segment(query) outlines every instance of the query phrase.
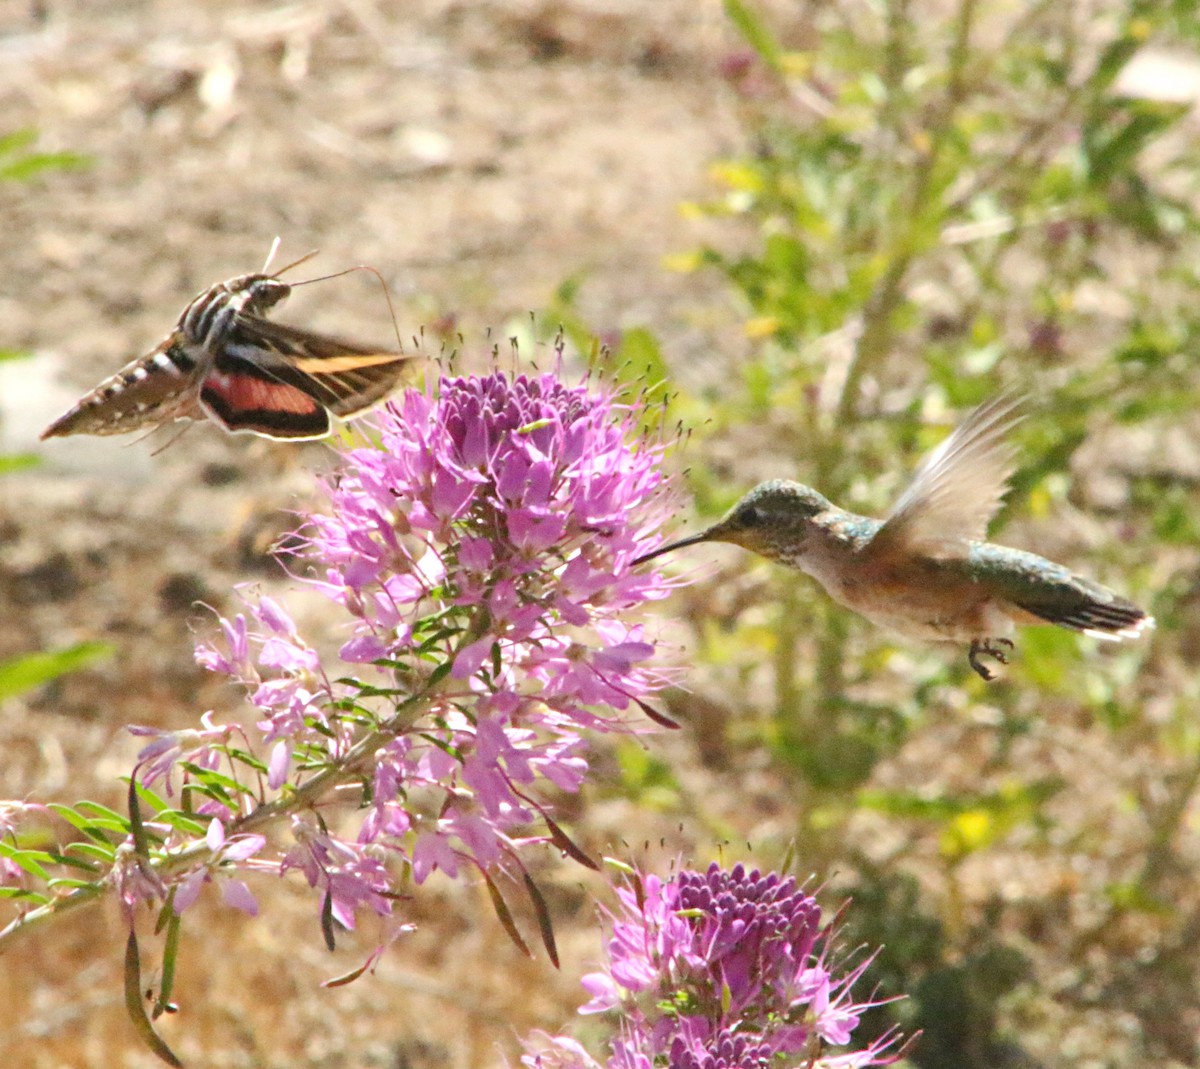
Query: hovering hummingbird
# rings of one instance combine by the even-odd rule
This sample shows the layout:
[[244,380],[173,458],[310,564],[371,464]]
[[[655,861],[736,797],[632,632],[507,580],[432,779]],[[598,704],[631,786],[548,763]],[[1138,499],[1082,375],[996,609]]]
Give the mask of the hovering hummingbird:
[[986,682],[995,675],[980,659],[985,655],[1007,665],[1014,624],[1049,623],[1111,641],[1135,638],[1154,626],[1154,619],[1126,599],[1056,563],[1032,553],[986,542],[986,527],[1000,505],[1015,467],[1015,451],[1003,438],[1020,419],[1018,398],[1003,394],[979,406],[923,463],[886,518],[879,520],[842,510],[812,488],[792,481],[772,480],[753,488],[721,519],[702,532],[664,545],[636,559],[635,565],[680,548],[704,542],[729,542],[809,574],[837,602],[895,633],[924,640],[969,643],[969,664]]

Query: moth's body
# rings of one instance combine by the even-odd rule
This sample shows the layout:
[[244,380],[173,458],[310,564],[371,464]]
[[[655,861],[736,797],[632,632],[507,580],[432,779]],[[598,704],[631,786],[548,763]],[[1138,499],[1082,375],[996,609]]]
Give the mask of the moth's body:
[[1003,434],[1016,422],[1014,401],[1003,396],[980,407],[930,456],[886,519],[874,519],[843,510],[806,485],[780,480],[764,483],[749,492],[724,518],[703,533],[660,548],[641,560],[696,542],[725,540],[813,576],[834,600],[888,630],[919,640],[969,643],[971,666],[987,680],[992,675],[978,658],[985,653],[1003,662],[1015,624],[1051,623],[1112,641],[1135,637],[1153,625],[1153,619],[1127,600],[1042,556],[981,540],[1002,498],[1013,467],[1012,451],[1003,444]]
[[397,384],[406,356],[271,322],[265,315],[288,296],[293,287],[262,271],[234,277],[202,291],[185,308],[172,332],[149,354],[131,362],[98,385],[42,433],[42,439],[78,433],[109,435],[156,427],[173,420],[209,418],[230,432],[247,431],[271,438],[298,439],[319,437],[330,432],[330,416],[344,419],[358,414],[386,396]]

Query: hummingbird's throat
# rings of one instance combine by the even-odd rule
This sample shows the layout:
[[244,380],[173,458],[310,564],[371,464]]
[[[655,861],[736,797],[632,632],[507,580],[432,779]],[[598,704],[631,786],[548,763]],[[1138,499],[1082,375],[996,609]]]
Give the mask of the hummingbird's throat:
[[794,568],[803,569],[803,563],[807,555],[808,543],[802,540],[794,541],[771,540],[753,547],[754,551],[775,562]]

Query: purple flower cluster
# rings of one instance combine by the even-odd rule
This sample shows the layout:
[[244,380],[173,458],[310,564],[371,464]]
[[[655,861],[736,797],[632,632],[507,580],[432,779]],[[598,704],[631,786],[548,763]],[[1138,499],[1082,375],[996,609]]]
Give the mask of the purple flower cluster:
[[[514,857],[540,815],[536,787],[576,791],[587,773],[586,731],[639,731],[639,722],[622,716],[666,682],[647,665],[656,647],[630,611],[667,593],[661,576],[629,566],[655,539],[672,503],[661,464],[663,446],[639,433],[635,409],[619,406],[611,394],[564,384],[553,376],[493,375],[442,379],[432,394],[410,391],[375,418],[379,445],[349,450],[326,486],[328,507],[309,518],[303,532],[314,586],[346,615],[338,663],[319,654],[284,606],[265,596],[247,598],[247,613],[221,622],[223,641],[197,647],[198,662],[243,684],[256,711],[264,754],[255,767],[260,782],[234,805],[221,793],[197,810],[231,824],[332,769],[360,784],[353,816],[339,822],[327,813],[292,820],[296,844],[279,859],[278,870],[296,869],[331,902],[334,917],[350,925],[359,905],[386,914],[395,898],[385,859],[399,860],[420,883],[436,869],[455,877],[464,864],[487,869]],[[142,753],[149,779],[170,775],[173,761],[186,758],[193,769],[212,769],[229,750],[230,734],[205,723],[205,731],[157,736]]]
[[[706,873],[683,871],[667,882],[649,875],[618,891],[622,909],[611,921],[607,969],[583,978],[591,999],[580,1012],[620,1011],[622,1028],[613,1043],[608,1069],[646,1069],[655,1064],[677,1069],[761,1069],[782,1055],[787,1063],[831,1068],[890,1064],[901,1057],[895,1030],[858,1050],[829,1053],[828,1048],[848,1045],[862,1012],[877,1002],[854,1003],[850,991],[872,960],[840,971],[830,959],[830,929],[821,925],[820,906],[790,878],[747,872],[741,864],[726,872],[713,863]],[[596,1064],[573,1040],[543,1036],[538,1050],[524,1059],[532,1069],[594,1069]]]

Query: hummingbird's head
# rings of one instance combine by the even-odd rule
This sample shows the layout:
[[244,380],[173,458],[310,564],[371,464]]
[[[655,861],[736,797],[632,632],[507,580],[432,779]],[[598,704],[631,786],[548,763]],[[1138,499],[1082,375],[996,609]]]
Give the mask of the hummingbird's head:
[[700,533],[666,544],[636,560],[637,564],[674,550],[703,542],[724,542],[734,544],[772,559],[793,562],[803,551],[817,516],[833,507],[823,495],[805,485],[785,480],[773,480],[760,484],[747,493],[722,519]]

